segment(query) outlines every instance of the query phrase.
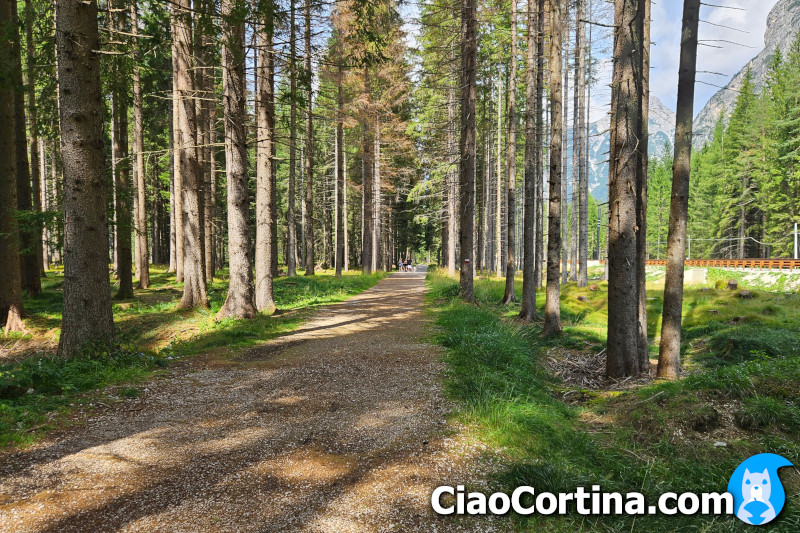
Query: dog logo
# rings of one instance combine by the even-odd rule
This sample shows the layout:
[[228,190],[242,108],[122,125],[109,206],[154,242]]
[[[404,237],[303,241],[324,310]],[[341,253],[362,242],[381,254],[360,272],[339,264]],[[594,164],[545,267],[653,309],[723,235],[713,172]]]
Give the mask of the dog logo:
[[775,519],[783,509],[785,502],[785,492],[777,472],[779,468],[786,466],[793,466],[791,462],[779,455],[767,453],[752,456],[740,464],[733,473],[728,484],[728,492],[732,494],[737,517],[742,521],[751,525],[764,525]]

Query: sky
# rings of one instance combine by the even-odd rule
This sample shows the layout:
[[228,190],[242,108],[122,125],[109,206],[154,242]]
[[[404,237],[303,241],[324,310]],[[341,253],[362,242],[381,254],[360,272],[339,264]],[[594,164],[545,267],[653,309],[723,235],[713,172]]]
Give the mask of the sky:
[[[698,52],[698,82],[696,86],[695,113],[699,113],[705,104],[720,88],[708,84],[723,86],[752,58],[763,49],[767,15],[778,0],[714,0],[713,4],[738,8],[732,9],[705,6],[701,7],[700,40],[729,40],[741,45],[719,42],[709,42],[705,44],[721,47],[700,46]],[[682,11],[683,2],[676,0],[659,0],[652,3],[652,39],[655,44],[650,52],[653,69],[651,73],[651,89],[666,106],[674,110],[676,106]],[[701,71],[716,72],[725,76],[719,76]],[[737,31],[720,26],[725,26],[742,30]],[[701,21],[706,21],[719,25],[715,26]]]

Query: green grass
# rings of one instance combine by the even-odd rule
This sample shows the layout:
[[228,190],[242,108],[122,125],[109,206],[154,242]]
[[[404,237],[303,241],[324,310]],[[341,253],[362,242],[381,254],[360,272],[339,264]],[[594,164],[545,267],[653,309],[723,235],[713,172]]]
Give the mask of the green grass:
[[[457,282],[436,271],[429,275],[429,307],[436,321],[436,340],[446,347],[446,390],[459,407],[455,416],[474,429],[480,439],[503,458],[504,466],[494,479],[495,489],[509,492],[519,485],[532,485],[537,491],[572,492],[576,486],[601,485],[604,491],[640,491],[653,503],[662,492],[724,492],[731,473],[742,460],[758,452],[778,453],[797,463],[800,459],[800,391],[796,385],[800,380],[800,314],[796,313],[800,300],[795,294],[777,302],[771,294],[744,301],[727,292],[689,289],[686,294],[686,355],[693,371],[680,381],[654,383],[623,392],[587,391],[566,384],[549,374],[542,360],[549,349],[599,352],[605,340],[606,314],[606,287],[602,283],[596,293],[567,284],[561,294],[565,333],[557,339],[542,340],[540,324],[526,325],[514,319],[519,306],[500,307],[504,281],[484,278],[476,281],[477,307],[457,301]],[[746,528],[733,517],[583,517],[579,515],[525,518],[511,514],[512,529],[526,531],[738,531]],[[781,473],[787,492],[787,506],[769,531],[800,531],[800,475],[785,468]],[[650,336],[658,336],[661,301],[657,291],[650,292]],[[574,390],[583,401],[566,405],[561,399],[566,390]],[[717,440],[725,441],[726,446],[713,446]],[[588,302],[577,301],[577,296],[587,296]]]
[[[342,301],[373,286],[385,276],[383,272],[365,276],[355,272],[336,278],[328,271],[313,276],[281,277],[275,279],[275,298],[279,311],[273,316],[260,315],[253,320],[214,320],[224,301],[227,288],[226,279],[216,279],[209,289],[210,309],[191,311],[175,309],[183,287],[162,269],[154,266],[151,271],[152,289],[137,291],[135,299],[113,302],[116,337],[113,347],[88,346],[82,357],[66,360],[54,356],[61,318],[63,275],[52,271],[44,281],[42,294],[25,298],[29,334],[12,334],[2,340],[3,347],[9,349],[11,357],[0,361],[0,448],[11,445],[23,445],[33,442],[73,405],[92,402],[92,391],[116,384],[141,382],[168,366],[170,360],[223,348],[226,355],[286,333],[300,325],[315,307]],[[117,391],[120,397],[136,397],[139,389],[127,386]]]

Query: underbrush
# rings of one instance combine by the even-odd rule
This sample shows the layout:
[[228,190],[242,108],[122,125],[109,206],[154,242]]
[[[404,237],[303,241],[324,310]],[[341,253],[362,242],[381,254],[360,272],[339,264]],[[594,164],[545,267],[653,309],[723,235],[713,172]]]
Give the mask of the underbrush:
[[[435,317],[437,341],[447,348],[446,392],[461,406],[455,416],[472,428],[499,455],[504,466],[494,479],[495,489],[510,493],[516,486],[531,485],[539,492],[573,492],[577,486],[601,485],[604,492],[642,492],[651,504],[664,492],[725,492],[730,475],[741,461],[758,452],[778,453],[796,464],[800,461],[800,419],[798,383],[800,364],[797,306],[800,298],[785,302],[766,302],[762,295],[745,302],[724,291],[687,290],[686,297],[687,325],[693,332],[684,345],[691,371],[680,381],[643,384],[623,391],[585,390],[562,382],[548,373],[545,362],[548,350],[601,351],[605,340],[606,288],[602,283],[594,291],[569,284],[561,291],[565,334],[555,339],[542,339],[540,323],[524,324],[515,319],[519,306],[498,306],[503,290],[503,280],[476,279],[477,307],[458,302],[457,281],[437,272],[429,274],[429,307]],[[523,517],[512,513],[509,520],[517,531],[738,531],[747,527],[733,517],[694,516],[584,517],[580,515]],[[784,469],[780,472],[787,492],[787,505],[780,517],[769,526],[771,531],[800,531],[800,478],[796,470]],[[649,302],[651,336],[658,336],[661,302],[655,290]],[[563,392],[571,388],[582,401],[565,403]],[[742,316],[752,317],[743,327],[735,318]],[[717,308],[719,313],[705,313],[706,308]]]
[[191,311],[175,309],[182,289],[162,268],[154,267],[151,271],[151,289],[135,291],[136,298],[124,301],[114,300],[114,317],[117,333],[114,343],[88,345],[80,357],[65,360],[55,355],[61,318],[63,277],[51,271],[44,282],[42,294],[25,299],[28,333],[24,335],[16,334],[0,340],[0,376],[0,447],[30,443],[51,426],[58,414],[72,405],[89,402],[94,391],[114,384],[139,382],[146,379],[175,359],[222,347],[230,355],[240,348],[263,342],[296,328],[314,307],[342,301],[375,285],[385,274],[362,275],[356,272],[337,278],[325,271],[314,276],[283,277],[275,279],[275,298],[279,311],[272,316],[260,315],[251,320],[214,320],[226,297],[227,281],[217,279],[209,288],[210,309]]

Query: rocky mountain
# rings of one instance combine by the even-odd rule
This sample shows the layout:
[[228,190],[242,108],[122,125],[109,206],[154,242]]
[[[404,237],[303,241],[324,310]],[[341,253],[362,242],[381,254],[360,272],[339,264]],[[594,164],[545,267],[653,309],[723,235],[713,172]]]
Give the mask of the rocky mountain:
[[[602,119],[590,125],[589,156],[589,185],[590,193],[598,202],[605,202],[608,198],[608,161],[610,146],[610,136],[609,132],[610,120],[607,116]],[[665,144],[673,145],[675,133],[675,113],[664,105],[657,97],[651,95],[649,123],[649,152],[651,156],[661,152]]]
[[767,20],[767,26],[764,39],[765,47],[757,56],[750,60],[746,66],[733,77],[726,87],[714,95],[695,119],[694,128],[694,146],[699,149],[711,139],[715,125],[722,113],[727,116],[732,110],[740,87],[747,69],[751,70],[756,87],[762,87],[765,83],[769,65],[777,49],[787,51],[796,37],[800,28],[800,0],[779,0],[772,9]]

